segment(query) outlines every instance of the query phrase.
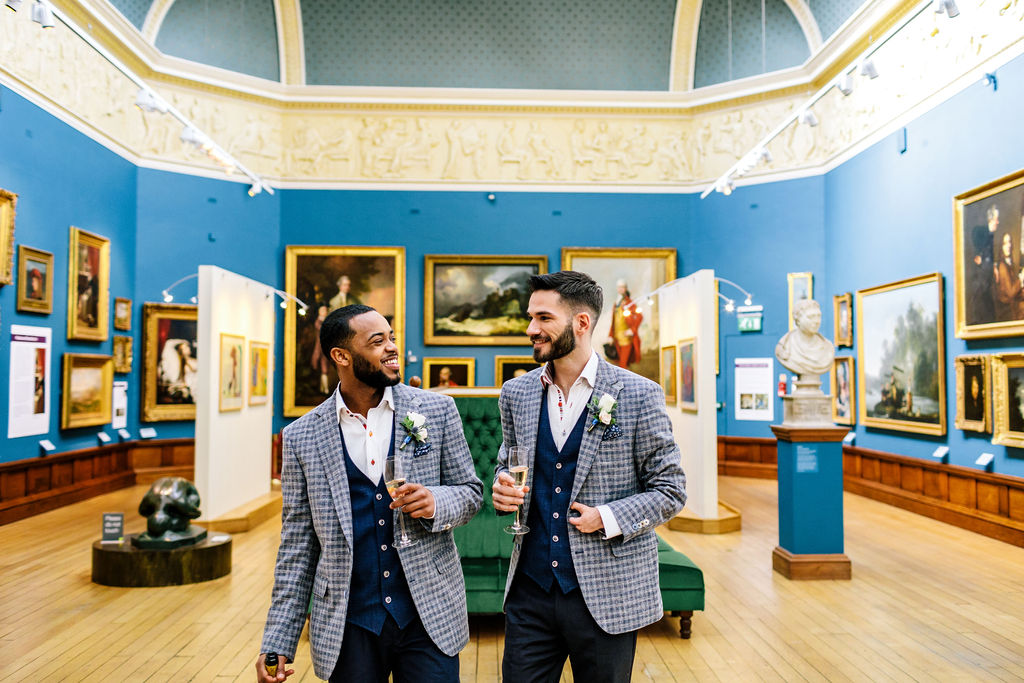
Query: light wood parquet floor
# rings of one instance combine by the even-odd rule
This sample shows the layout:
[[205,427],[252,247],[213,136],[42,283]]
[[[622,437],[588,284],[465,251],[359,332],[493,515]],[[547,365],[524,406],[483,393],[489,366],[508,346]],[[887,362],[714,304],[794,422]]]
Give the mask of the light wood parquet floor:
[[[666,618],[640,632],[633,681],[1024,681],[1024,550],[857,496],[846,494],[846,551],[853,563],[852,582],[790,582],[771,570],[771,550],[777,544],[776,482],[722,477],[721,497],[743,511],[743,531],[713,537],[661,530],[670,543],[690,556],[706,572],[707,610],[694,615],[692,640],[677,638],[677,619]],[[0,528],[0,681],[250,681],[269,599],[280,522],[271,521],[235,538],[233,574],[213,582],[173,588],[123,589],[93,585],[90,580],[91,544],[99,535],[101,512],[125,511],[129,532],[140,531],[145,523],[134,511],[146,488],[135,486]],[[472,640],[461,656],[462,681],[497,682],[502,650],[502,617],[471,617]],[[293,680],[314,681],[304,633]],[[573,680],[568,665],[562,680]]]

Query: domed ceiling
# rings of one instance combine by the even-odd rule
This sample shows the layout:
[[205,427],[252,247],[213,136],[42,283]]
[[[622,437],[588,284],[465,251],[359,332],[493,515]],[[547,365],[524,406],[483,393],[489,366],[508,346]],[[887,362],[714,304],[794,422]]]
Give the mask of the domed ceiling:
[[[689,52],[692,75],[680,82],[700,87],[799,66],[861,6],[863,0],[586,0],[236,0],[109,0],[113,6],[164,54],[273,81],[282,81],[282,53],[299,55],[306,86],[370,86],[627,91],[667,91],[672,89],[673,48]],[[696,29],[689,36],[672,36],[680,25],[676,12],[691,12]],[[293,13],[300,25],[297,31],[281,31],[283,9]],[[287,45],[285,35],[299,35],[299,45]]]

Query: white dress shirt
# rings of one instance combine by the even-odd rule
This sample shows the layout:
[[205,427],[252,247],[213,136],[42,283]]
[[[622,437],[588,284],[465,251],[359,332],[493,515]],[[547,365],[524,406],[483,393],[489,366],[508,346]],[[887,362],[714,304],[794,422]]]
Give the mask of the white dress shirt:
[[375,485],[379,483],[384,471],[384,463],[389,451],[393,437],[395,411],[392,388],[386,387],[379,405],[370,409],[365,419],[360,415],[348,409],[341,394],[339,386],[335,393],[336,408],[347,451],[354,464]]
[[[550,362],[545,365],[540,380],[547,388],[547,408],[551,434],[557,448],[561,450],[580,417],[586,409],[594,390],[599,360],[597,353],[594,351],[579,376],[571,386],[568,395],[564,395],[561,389],[554,381],[551,374],[553,366]],[[601,516],[605,532],[605,537],[610,539],[620,535],[621,531],[609,507],[601,504],[597,509]]]

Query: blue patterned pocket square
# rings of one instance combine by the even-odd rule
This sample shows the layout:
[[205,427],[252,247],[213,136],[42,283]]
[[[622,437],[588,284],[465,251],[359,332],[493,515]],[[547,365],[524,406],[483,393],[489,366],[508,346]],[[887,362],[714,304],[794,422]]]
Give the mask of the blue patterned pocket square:
[[623,433],[620,427],[616,424],[612,424],[607,428],[602,436],[602,441],[606,441],[616,439],[622,436]]
[[413,457],[419,457],[429,452],[432,445],[428,442],[417,444],[414,450]]

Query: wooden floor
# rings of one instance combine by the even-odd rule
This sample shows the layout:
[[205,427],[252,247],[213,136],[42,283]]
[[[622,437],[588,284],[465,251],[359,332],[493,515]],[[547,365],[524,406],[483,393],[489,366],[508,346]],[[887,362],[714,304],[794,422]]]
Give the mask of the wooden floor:
[[[753,681],[1024,680],[1024,550],[857,496],[846,495],[846,551],[853,563],[852,582],[790,582],[771,571],[771,551],[777,542],[775,481],[721,478],[721,497],[743,511],[743,532],[709,537],[664,530],[664,536],[705,570],[708,610],[694,614],[692,639],[684,642],[676,636],[677,620],[668,618],[640,632],[634,681]],[[119,590],[90,582],[91,543],[99,536],[101,512],[125,511],[129,533],[144,527],[134,510],[146,487],[123,490],[0,528],[0,679],[16,681],[161,681],[254,680],[253,665],[269,600],[280,523],[271,521],[235,538],[233,573],[224,579],[185,587]],[[498,617],[471,617],[472,640],[460,658],[464,681],[498,681],[502,648],[502,620]],[[294,680],[314,681],[304,634]],[[573,680],[568,666],[562,680]]]

